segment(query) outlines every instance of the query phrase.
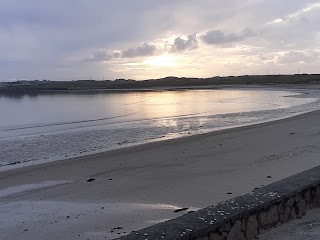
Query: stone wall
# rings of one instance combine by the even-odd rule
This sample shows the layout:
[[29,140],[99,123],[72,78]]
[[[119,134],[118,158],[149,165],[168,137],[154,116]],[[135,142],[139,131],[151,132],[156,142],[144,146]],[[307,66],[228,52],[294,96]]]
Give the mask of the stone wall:
[[152,226],[130,234],[121,238],[123,240],[217,240],[248,240],[255,239],[257,235],[273,227],[278,226],[293,219],[300,218],[311,208],[320,207],[320,166],[269,185],[255,190],[243,196],[237,197],[216,205],[205,208],[195,212],[186,214],[182,216],[157,225]]

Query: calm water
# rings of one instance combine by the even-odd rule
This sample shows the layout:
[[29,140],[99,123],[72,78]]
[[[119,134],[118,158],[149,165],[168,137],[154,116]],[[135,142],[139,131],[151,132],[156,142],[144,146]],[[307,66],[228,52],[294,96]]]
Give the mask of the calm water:
[[14,162],[29,163],[67,158],[77,155],[86,154],[124,146],[156,140],[178,137],[190,134],[197,134],[213,130],[257,123],[286,117],[318,108],[318,99],[311,94],[306,97],[299,97],[299,93],[286,91],[272,90],[251,89],[230,90],[199,90],[148,92],[114,93],[74,94],[54,94],[27,96],[0,96],[0,164],[7,165]]

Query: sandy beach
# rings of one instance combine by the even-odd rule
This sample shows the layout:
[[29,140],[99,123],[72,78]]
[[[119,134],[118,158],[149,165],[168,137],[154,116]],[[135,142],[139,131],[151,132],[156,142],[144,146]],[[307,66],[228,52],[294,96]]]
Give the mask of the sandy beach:
[[[111,239],[173,217],[249,192],[255,188],[284,178],[319,165],[320,161],[320,110],[287,119],[247,127],[243,127],[138,146],[87,156],[8,171],[0,173],[0,231],[1,239],[91,239]],[[177,214],[173,211],[182,208],[190,208]]]

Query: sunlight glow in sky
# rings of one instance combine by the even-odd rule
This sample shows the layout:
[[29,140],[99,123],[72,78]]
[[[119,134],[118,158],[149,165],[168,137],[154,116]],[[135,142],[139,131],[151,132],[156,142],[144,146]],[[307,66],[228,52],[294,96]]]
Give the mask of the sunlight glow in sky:
[[301,73],[318,73],[320,61],[320,0],[270,0],[266,1],[238,0],[177,0],[173,1],[141,0],[137,1],[125,0],[112,1],[98,0],[91,1],[83,0],[74,1],[12,0],[1,0],[0,5],[0,81],[23,79],[41,79],[60,80],[83,79],[102,79],[131,78],[135,79],[156,78],[168,76],[189,77],[202,77],[253,74],[265,74],[269,71],[275,74],[296,74],[299,68]]
[[164,55],[154,56],[153,56],[145,60],[143,63],[147,65],[150,65],[150,67],[155,67],[153,66],[159,67],[157,66],[164,67],[177,67],[176,58],[172,55],[166,54],[162,54]]

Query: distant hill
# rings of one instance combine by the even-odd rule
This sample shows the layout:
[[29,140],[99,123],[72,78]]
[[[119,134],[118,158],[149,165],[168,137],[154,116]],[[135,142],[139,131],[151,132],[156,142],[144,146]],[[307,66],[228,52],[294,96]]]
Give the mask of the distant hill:
[[143,81],[137,81],[129,79],[118,79],[113,81],[109,80],[103,81],[88,80],[66,81],[50,81],[46,80],[42,81],[37,80],[33,81],[4,82],[0,83],[0,92],[28,92],[51,91],[89,90],[96,90],[117,89],[121,90],[147,89],[161,87],[181,87],[204,86],[231,85],[244,84],[248,85],[253,84],[300,84],[320,84],[320,74],[298,74],[294,75],[253,75],[220,77],[204,78],[180,78],[171,76],[166,78],[145,80]]

